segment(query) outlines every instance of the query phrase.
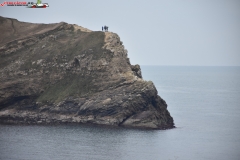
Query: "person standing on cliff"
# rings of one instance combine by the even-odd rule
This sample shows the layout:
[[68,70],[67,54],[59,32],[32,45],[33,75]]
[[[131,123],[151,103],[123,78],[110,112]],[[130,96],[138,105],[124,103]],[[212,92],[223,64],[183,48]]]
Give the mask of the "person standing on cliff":
[[103,25],[102,27],[102,32],[103,30]]

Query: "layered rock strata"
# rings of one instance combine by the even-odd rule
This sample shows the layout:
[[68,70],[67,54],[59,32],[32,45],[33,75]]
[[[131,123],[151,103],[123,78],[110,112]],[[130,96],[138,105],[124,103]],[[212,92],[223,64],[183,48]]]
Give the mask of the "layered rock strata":
[[159,96],[153,82],[142,80],[141,70],[139,65],[131,65],[129,60],[127,51],[124,47],[117,34],[110,32],[91,31],[85,28],[76,25],[68,24],[63,22],[54,24],[35,24],[20,22],[14,19],[0,17],[0,28],[3,33],[0,37],[0,123],[24,123],[28,124],[55,123],[85,123],[121,126],[150,128],[159,129],[166,129],[174,127],[173,119],[168,111],[166,102]]

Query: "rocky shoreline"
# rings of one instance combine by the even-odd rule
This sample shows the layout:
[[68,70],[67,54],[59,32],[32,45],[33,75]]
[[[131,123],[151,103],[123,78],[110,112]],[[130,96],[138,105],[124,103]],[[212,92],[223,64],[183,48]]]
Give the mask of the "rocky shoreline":
[[20,22],[14,19],[0,17],[1,27],[2,31],[12,29],[10,33],[0,35],[1,39],[0,44],[0,78],[1,82],[0,91],[0,123],[29,124],[73,123],[98,124],[102,125],[119,126],[140,128],[163,129],[167,129],[174,128],[174,124],[173,119],[168,111],[166,102],[159,96],[153,82],[142,80],[141,70],[139,65],[131,65],[128,57],[128,53],[118,35],[111,32],[95,32],[79,26],[65,23],[64,22],[53,24],[35,24]]

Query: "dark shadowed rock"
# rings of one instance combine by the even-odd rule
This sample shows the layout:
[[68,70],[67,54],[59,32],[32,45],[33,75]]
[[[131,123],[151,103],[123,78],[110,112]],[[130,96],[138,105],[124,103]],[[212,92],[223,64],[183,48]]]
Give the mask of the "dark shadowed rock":
[[63,22],[54,24],[36,24],[21,22],[14,19],[0,17],[0,28],[3,34],[0,35],[0,123],[28,123],[32,124],[45,123],[61,123],[65,122],[76,123],[89,123],[119,126],[138,127],[162,129],[173,128],[174,124],[173,119],[167,109],[167,105],[164,100],[160,98],[154,85],[151,81],[145,81],[142,79],[141,70],[139,65],[131,65],[127,55],[127,51],[122,44],[118,35],[110,32],[95,32],[76,25],[67,24]]

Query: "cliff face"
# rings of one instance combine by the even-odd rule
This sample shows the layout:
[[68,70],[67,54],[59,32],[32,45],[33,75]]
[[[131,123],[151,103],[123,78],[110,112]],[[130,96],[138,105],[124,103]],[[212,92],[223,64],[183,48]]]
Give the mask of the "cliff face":
[[127,52],[122,44],[118,35],[110,32],[95,32],[76,25],[67,24],[63,22],[55,24],[35,24],[20,22],[14,19],[0,17],[0,28],[2,33],[0,37],[0,123],[60,123],[65,122],[88,123],[123,126],[154,128],[165,129],[174,127],[173,119],[170,115],[167,109],[167,103],[157,95],[157,91],[153,83],[142,80],[141,70],[139,65],[131,65],[127,56]]

